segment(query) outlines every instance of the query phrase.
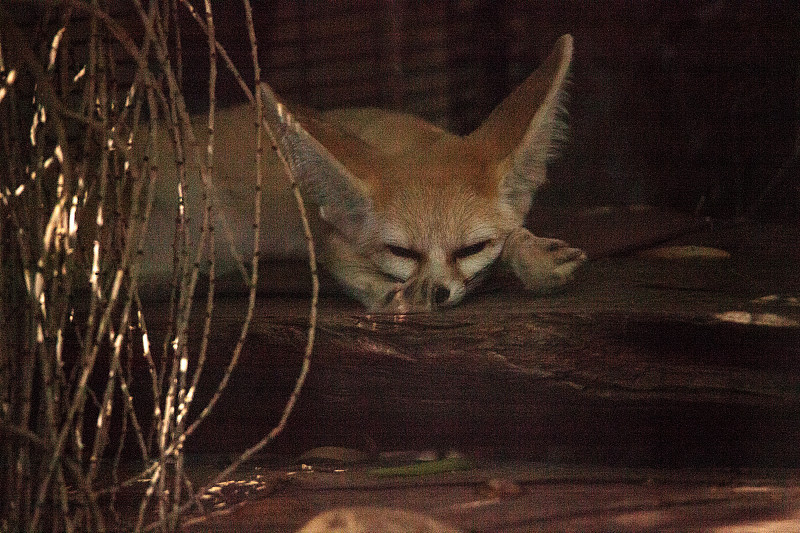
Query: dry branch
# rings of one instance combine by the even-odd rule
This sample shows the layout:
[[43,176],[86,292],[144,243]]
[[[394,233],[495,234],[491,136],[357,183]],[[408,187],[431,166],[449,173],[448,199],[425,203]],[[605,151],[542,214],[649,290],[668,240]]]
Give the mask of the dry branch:
[[[0,185],[3,268],[0,272],[2,345],[0,364],[0,398],[5,406],[0,416],[2,434],[3,488],[0,529],[11,531],[64,530],[104,530],[121,525],[114,506],[117,491],[133,481],[118,479],[125,435],[131,431],[151,482],[139,508],[137,529],[179,530],[181,513],[192,504],[201,508],[199,496],[209,485],[197,489],[183,467],[184,443],[212,410],[237,365],[254,314],[260,255],[263,141],[262,97],[248,87],[215,37],[214,18],[207,0],[203,19],[188,2],[131,2],[140,25],[133,35],[98,2],[69,0],[42,8],[38,32],[23,31],[15,18],[0,5],[0,117],[5,121],[0,156],[11,170]],[[253,126],[256,137],[255,234],[249,270],[233,243],[231,231],[219,206],[213,182],[215,99],[218,56],[254,105]],[[179,211],[172,302],[160,364],[152,358],[144,313],[138,293],[138,280],[159,171],[154,164],[159,136],[166,129],[175,155]],[[215,219],[221,219],[233,255],[250,288],[247,312],[217,393],[193,421],[187,417],[205,364],[215,300]],[[208,140],[203,157],[181,91],[183,60],[179,11],[186,9],[207,37],[210,63]],[[303,367],[280,424],[225,471],[229,472],[282,431],[306,377],[314,344],[318,287],[314,246],[301,196],[295,191],[308,242],[313,292]],[[189,161],[198,161],[204,194],[200,240],[194,248],[190,246],[183,201]],[[138,411],[129,387],[132,359],[142,355],[147,362],[154,408],[152,416]],[[200,269],[205,263],[209,273],[202,335],[197,346],[189,342],[188,331]],[[256,85],[261,79],[251,5],[244,1],[244,17],[250,39]],[[120,80],[119,62],[128,59],[136,65],[130,80]],[[87,40],[75,39],[77,24],[88,22]],[[122,437],[111,450],[113,423],[120,423]],[[30,36],[49,35],[49,40],[28,42]],[[78,68],[72,63],[78,56],[86,63]],[[78,341],[67,341],[74,327]],[[22,302],[16,309],[5,302]]]

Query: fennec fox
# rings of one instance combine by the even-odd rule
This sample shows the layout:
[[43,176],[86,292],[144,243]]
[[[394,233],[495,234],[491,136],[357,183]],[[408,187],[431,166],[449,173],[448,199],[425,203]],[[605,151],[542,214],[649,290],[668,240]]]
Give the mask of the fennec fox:
[[[375,109],[345,109],[316,114],[305,110],[288,111],[265,84],[261,86],[264,103],[264,123],[269,126],[305,198],[317,206],[319,232],[315,236],[322,264],[347,291],[371,310],[394,312],[426,311],[459,303],[484,277],[491,265],[499,259],[532,291],[548,292],[566,285],[586,255],[560,241],[535,237],[523,226],[535,189],[545,182],[546,165],[564,126],[558,120],[559,104],[574,46],[570,35],[561,36],[546,61],[491,113],[479,128],[465,137],[454,135],[411,115]],[[248,105],[222,110],[216,118],[215,181],[217,195],[241,251],[252,247],[252,198],[254,169],[253,108]],[[276,159],[265,164],[267,177],[262,249],[273,255],[293,256],[303,252],[304,242],[288,184]],[[146,269],[171,264],[164,237],[147,239],[160,259],[145,261],[145,276],[157,274]],[[234,267],[220,259],[218,273]],[[156,202],[173,201],[163,194],[156,193]]]

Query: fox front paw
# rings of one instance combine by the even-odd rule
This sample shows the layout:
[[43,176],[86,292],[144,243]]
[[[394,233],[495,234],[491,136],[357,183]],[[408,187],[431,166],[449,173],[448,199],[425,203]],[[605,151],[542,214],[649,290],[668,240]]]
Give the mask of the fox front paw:
[[430,283],[413,278],[403,283],[398,285],[386,295],[383,311],[398,314],[417,312],[428,312],[440,307],[446,306],[451,297],[450,290],[442,286],[435,286]]
[[379,310],[383,312],[398,314],[405,314],[414,310],[412,303],[406,295],[406,284],[396,284],[385,296],[383,299],[383,303]]
[[565,241],[536,237],[526,229],[520,228],[511,233],[505,242],[501,257],[504,263],[508,265],[527,290],[543,293],[548,293],[557,291],[573,280],[575,271],[586,261],[586,255],[582,250],[570,247]]

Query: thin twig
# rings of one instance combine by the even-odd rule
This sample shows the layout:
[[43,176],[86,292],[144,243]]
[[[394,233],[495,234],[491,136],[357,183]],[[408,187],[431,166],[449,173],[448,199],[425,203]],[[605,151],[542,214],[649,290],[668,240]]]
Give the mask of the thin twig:
[[[252,92],[240,74],[225,50],[219,42],[215,41],[217,51],[229,70],[234,76],[241,89],[250,102],[254,102],[254,97]],[[208,36],[208,29],[205,23],[188,0],[180,0],[182,4],[189,12],[200,27],[202,32]]]

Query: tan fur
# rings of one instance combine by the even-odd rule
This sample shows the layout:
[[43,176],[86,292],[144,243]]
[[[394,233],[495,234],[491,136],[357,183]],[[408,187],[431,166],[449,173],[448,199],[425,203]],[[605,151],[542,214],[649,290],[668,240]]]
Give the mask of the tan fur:
[[[560,137],[559,105],[572,53],[572,38],[564,35],[541,67],[504,101],[475,132],[465,137],[456,136],[411,115],[372,109],[347,109],[318,114],[301,108],[292,113],[283,106],[265,84],[260,89],[265,100],[263,121],[273,132],[306,199],[318,206],[317,240],[324,266],[350,293],[370,309],[401,312],[433,309],[458,303],[500,257],[530,290],[550,291],[567,283],[586,255],[560,242],[536,238],[521,226],[536,188],[544,182],[547,161]],[[245,256],[252,247],[254,122],[250,105],[219,111],[215,131],[215,182],[218,210],[229,223],[238,248]],[[271,256],[290,257],[302,255],[305,245],[288,182],[276,157],[265,158],[265,208],[262,248]],[[163,279],[172,253],[164,233],[173,225],[174,177],[164,176],[157,191],[158,211],[152,225],[150,261],[145,261],[145,280]],[[192,237],[197,241],[201,203],[195,165],[187,204],[194,217]],[[234,270],[233,263],[225,258],[222,225],[217,224],[219,263],[218,274]],[[159,168],[170,168],[170,150],[161,150]],[[199,143],[205,143],[202,122],[198,122]]]
[[458,529],[416,512],[397,509],[361,506],[363,507],[346,507],[334,509],[318,514],[302,527],[297,533],[447,533],[459,533]]

